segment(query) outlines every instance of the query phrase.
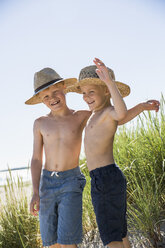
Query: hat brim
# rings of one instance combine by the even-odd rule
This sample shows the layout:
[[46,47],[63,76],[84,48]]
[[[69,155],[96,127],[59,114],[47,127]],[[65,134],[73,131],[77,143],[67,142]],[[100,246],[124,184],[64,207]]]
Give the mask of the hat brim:
[[[67,89],[65,89],[65,91],[66,93],[71,92],[75,92],[81,94],[82,94],[81,86],[90,85],[101,85],[106,86],[106,85],[103,81],[98,78],[85,78],[71,86],[67,87]],[[125,97],[129,95],[130,93],[130,88],[127,84],[117,81],[114,82],[116,83],[118,90],[119,90],[122,97]]]
[[[64,84],[66,87],[66,88],[74,84],[76,84],[77,80],[76,78],[70,78],[66,79],[63,79],[53,83],[48,86],[47,86],[43,88],[35,94],[25,102],[25,104],[32,105],[42,103],[42,101],[39,95],[40,92],[46,89],[51,87],[56,84],[58,84],[64,82]],[[64,93],[66,93],[65,91]]]

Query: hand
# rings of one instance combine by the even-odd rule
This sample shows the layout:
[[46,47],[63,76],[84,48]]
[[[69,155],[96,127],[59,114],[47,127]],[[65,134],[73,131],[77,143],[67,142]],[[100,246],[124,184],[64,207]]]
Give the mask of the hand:
[[37,216],[37,212],[39,211],[40,198],[39,195],[33,194],[32,199],[30,205],[30,211],[32,215]]
[[147,102],[141,103],[141,105],[143,109],[143,110],[147,110],[150,111],[151,110],[155,110],[157,113],[159,110],[160,102],[156,100],[148,100]]
[[108,81],[113,81],[113,79],[112,79],[108,70],[104,63],[99,59],[97,58],[96,57],[93,61],[97,67],[96,72],[100,79],[106,83]]

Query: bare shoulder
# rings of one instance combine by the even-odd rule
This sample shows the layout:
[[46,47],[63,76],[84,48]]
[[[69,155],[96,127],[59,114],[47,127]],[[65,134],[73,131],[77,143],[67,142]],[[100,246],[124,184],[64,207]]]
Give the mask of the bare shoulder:
[[105,116],[113,119],[113,114],[112,114],[114,110],[114,107],[113,106],[110,106],[106,107],[103,111],[103,115],[105,115]]
[[34,128],[39,129],[42,124],[42,122],[46,120],[47,118],[47,116],[42,116],[38,118],[34,121]]
[[75,111],[75,115],[77,115],[77,117],[83,120],[88,119],[90,116],[92,112],[88,110],[77,110],[79,111]]
[[109,124],[108,125],[111,129],[112,127],[116,128],[118,124],[118,122],[113,118],[113,114],[112,113],[114,109],[114,108],[113,106],[109,106],[105,108],[102,112],[100,118],[100,122],[105,123],[105,125]]
[[77,118],[79,124],[80,124],[82,129],[85,127],[88,120],[92,113],[91,111],[85,110],[78,110],[80,111],[75,111],[75,114]]

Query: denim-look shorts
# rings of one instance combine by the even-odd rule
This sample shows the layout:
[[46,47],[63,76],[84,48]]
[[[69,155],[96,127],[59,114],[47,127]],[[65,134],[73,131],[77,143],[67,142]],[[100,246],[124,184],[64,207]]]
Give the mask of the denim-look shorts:
[[82,194],[86,181],[85,177],[81,172],[79,167],[73,169],[61,172],[54,172],[46,170],[43,170],[40,182],[40,208],[39,212],[40,226],[40,230],[43,246],[50,246],[56,243],[63,244],[77,244],[82,242]]
[[106,245],[113,241],[122,241],[122,238],[126,237],[127,232],[126,209],[126,180],[122,172],[116,164],[111,164],[106,166],[98,168],[94,170],[90,171],[91,181],[91,191],[92,201],[100,234],[103,244]]

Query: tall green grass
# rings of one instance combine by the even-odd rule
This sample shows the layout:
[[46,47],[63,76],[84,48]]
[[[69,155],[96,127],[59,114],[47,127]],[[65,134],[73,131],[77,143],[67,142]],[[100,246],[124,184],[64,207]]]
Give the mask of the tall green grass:
[[86,178],[86,185],[84,189],[83,196],[83,227],[84,233],[86,233],[91,230],[96,228],[97,227],[95,214],[94,213],[93,205],[92,204],[90,191],[91,191],[90,179],[89,172],[86,165],[86,161],[85,158],[81,160],[80,161],[80,166],[81,170],[85,176]]
[[115,138],[114,156],[116,161],[122,169],[128,181],[127,187],[128,199],[128,219],[131,232],[135,233],[140,232],[148,241],[151,247],[159,247],[159,244],[163,242],[163,235],[160,230],[162,222],[165,222],[165,115],[164,111],[165,101],[162,96],[161,103],[160,112],[157,114],[150,112],[140,115],[137,122],[129,129],[124,126],[120,128]]
[[5,201],[3,204],[1,199],[0,210],[1,208],[0,217],[0,248],[32,248],[41,247],[41,242],[39,232],[39,224],[38,219],[29,214],[29,200],[26,194],[24,188],[25,186],[19,177],[17,181],[12,178],[12,174],[10,172],[10,178],[7,179],[7,184],[5,187]]

